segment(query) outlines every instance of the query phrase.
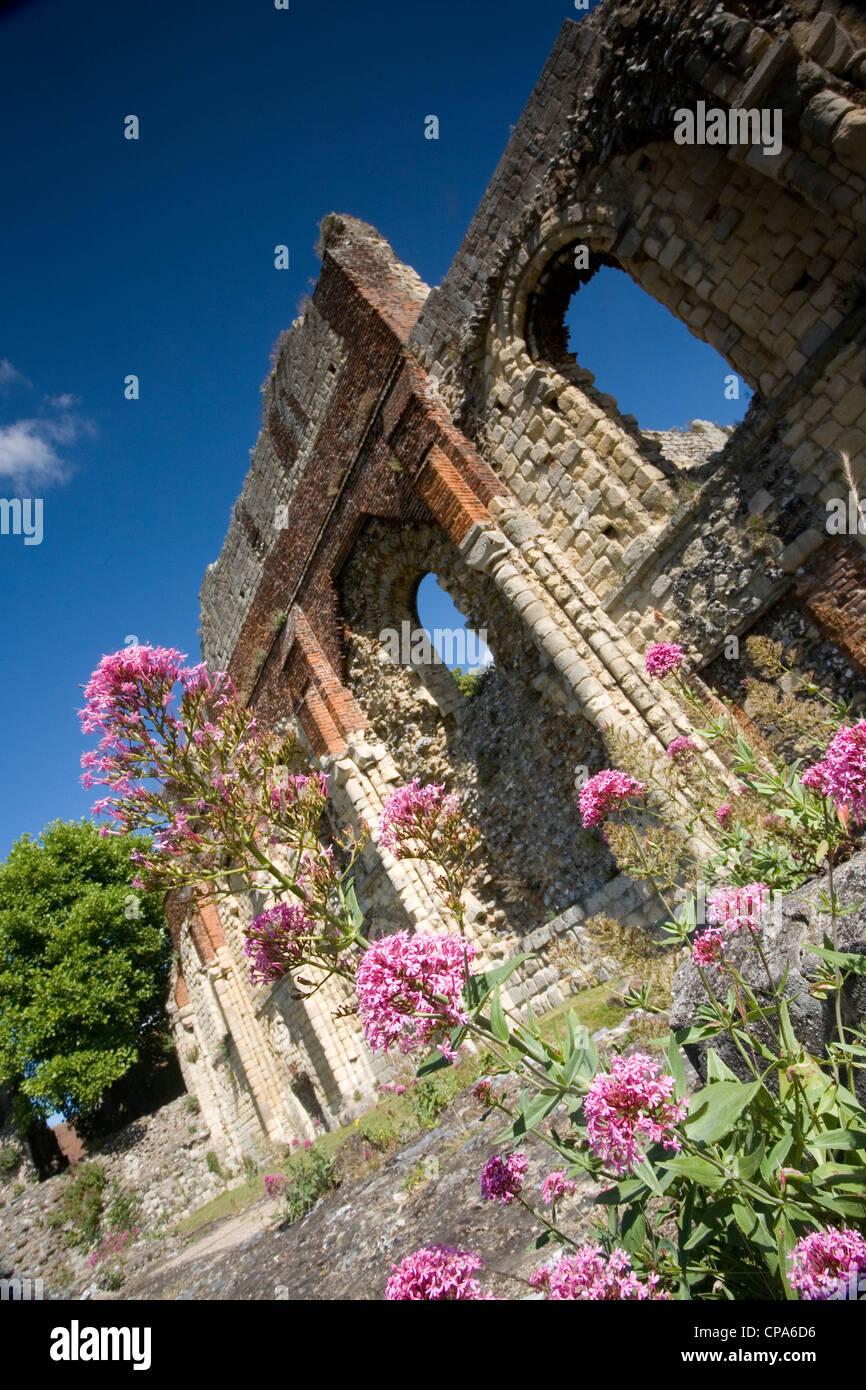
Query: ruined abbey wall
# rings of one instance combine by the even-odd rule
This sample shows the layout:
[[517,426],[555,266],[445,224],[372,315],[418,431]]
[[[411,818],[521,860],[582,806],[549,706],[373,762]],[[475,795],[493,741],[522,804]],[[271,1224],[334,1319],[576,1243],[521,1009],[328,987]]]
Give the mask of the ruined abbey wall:
[[[604,767],[611,729],[628,732],[656,755],[690,723],[677,701],[645,676],[642,657],[650,641],[679,640],[709,678],[727,637],[795,618],[851,674],[866,670],[866,577],[861,536],[828,536],[826,500],[848,494],[838,456],[846,449],[863,475],[866,401],[866,21],[854,5],[660,0],[605,0],[585,21],[565,24],[443,285],[430,291],[369,225],[332,215],[322,224],[322,270],[311,302],[281,340],[264,392],[263,429],[220,558],[207,572],[201,594],[204,659],[230,674],[266,725],[291,724],[329,777],[335,826],[362,819],[375,827],[388,792],[415,775],[460,790],[484,836],[468,929],[487,962],[526,948],[538,953],[513,983],[511,999],[553,1008],[568,990],[549,948],[555,937],[581,941],[581,922],[602,909],[629,923],[651,921],[655,905],[617,870],[601,840],[582,831],[574,803],[574,766]],[[180,960],[171,1006],[187,1083],[236,1157],[351,1116],[389,1071],[367,1051],[338,985],[299,1001],[288,984],[254,990],[243,967],[241,926],[261,907],[242,897],[201,914],[177,899],[170,906]],[[591,344],[571,355],[563,315],[598,266],[616,266],[715,348],[755,393],[747,418],[736,430],[703,429],[686,439],[646,432],[594,383]],[[415,591],[434,572],[470,622],[486,629],[496,667],[470,702],[440,665],[394,665],[380,634],[416,621]],[[359,869],[359,898],[374,932],[442,922],[422,869],[381,852],[372,838]],[[674,112],[706,107],[781,111],[781,148],[677,144]]]

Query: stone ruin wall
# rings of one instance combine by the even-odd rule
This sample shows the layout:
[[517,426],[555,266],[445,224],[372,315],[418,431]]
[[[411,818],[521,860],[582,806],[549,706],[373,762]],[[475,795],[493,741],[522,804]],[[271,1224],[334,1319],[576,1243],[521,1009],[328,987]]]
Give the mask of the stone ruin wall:
[[[860,536],[828,537],[825,501],[846,494],[838,451],[863,468],[866,407],[866,20],[855,7],[801,0],[787,4],[605,0],[583,23],[566,22],[445,281],[431,292],[370,226],[345,216],[324,219],[321,271],[312,300],[281,340],[264,392],[263,428],[219,560],[207,572],[201,593],[204,659],[230,673],[266,725],[292,725],[331,780],[333,825],[377,821],[388,792],[412,776],[441,779],[464,794],[485,838],[467,927],[486,962],[529,948],[538,956],[513,983],[511,999],[553,1008],[568,988],[547,948],[559,936],[593,956],[580,924],[599,910],[634,924],[652,919],[654,905],[580,826],[572,795],[575,765],[605,766],[607,729],[625,730],[656,755],[690,724],[685,710],[643,672],[647,644],[676,639],[717,686],[724,638],[752,630],[806,637],[831,685],[857,691],[866,665],[866,576]],[[340,985],[294,1000],[289,983],[253,990],[243,964],[241,927],[260,906],[241,895],[216,909],[169,903],[179,960],[171,1007],[185,1080],[235,1159],[353,1116],[390,1072],[365,1047]],[[575,247],[589,247],[591,268],[616,265],[720,353],[756,396],[738,428],[648,433],[595,385],[588,361],[569,353],[563,315],[589,274],[575,269]],[[416,585],[431,571],[488,639],[497,665],[478,695],[466,701],[441,666],[396,667],[381,648],[380,631],[413,622]],[[374,932],[443,922],[420,866],[395,860],[370,842],[358,869],[359,898]],[[673,143],[673,111],[696,104],[783,110],[783,149],[773,157],[749,147],[694,148]]]

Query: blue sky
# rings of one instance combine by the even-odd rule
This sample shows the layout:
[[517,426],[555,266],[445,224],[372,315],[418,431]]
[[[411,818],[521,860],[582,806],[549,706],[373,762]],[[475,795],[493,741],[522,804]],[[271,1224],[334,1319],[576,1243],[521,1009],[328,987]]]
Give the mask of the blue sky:
[[[0,94],[5,214],[0,223],[0,497],[43,498],[43,541],[26,547],[22,536],[0,535],[3,761],[0,856],[22,832],[38,833],[50,819],[85,815],[92,797],[79,786],[79,689],[98,660],[132,636],[198,654],[198,590],[205,567],[219,551],[260,425],[260,393],[273,343],[315,281],[317,223],[331,210],[371,221],[430,285],[442,279],[564,19],[576,14],[567,0],[508,0],[473,4],[292,0],[288,13],[263,0],[154,0],[144,7],[99,0],[33,0],[0,19]],[[667,361],[663,409],[652,318],[625,336],[638,353],[629,367],[602,302],[582,324],[600,342],[591,365],[599,380],[647,425],[683,423],[696,414],[726,420],[718,361],[689,377],[693,341],[681,328]],[[291,269],[275,271],[273,249],[280,242],[290,247]],[[423,139],[427,114],[440,116],[440,140]],[[140,140],[123,139],[124,117],[139,116]],[[140,378],[140,400],[124,400],[124,377]],[[665,313],[635,292],[644,313]]]

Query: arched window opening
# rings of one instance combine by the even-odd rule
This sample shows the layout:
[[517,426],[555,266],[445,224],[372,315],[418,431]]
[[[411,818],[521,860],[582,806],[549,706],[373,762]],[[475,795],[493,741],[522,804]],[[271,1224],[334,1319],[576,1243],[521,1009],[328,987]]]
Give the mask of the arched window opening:
[[472,629],[434,573],[428,573],[421,580],[416,591],[415,606],[418,620],[439,658],[457,678],[477,677],[493,665],[493,657],[486,640],[486,629]]
[[736,425],[745,417],[753,391],[714,348],[694,336],[682,321],[638,285],[613,257],[602,253],[590,253],[586,268],[576,269],[578,243],[563,248],[546,267],[528,304],[526,334],[531,355],[549,362],[578,387],[613,397],[620,411],[638,421],[642,431],[687,433],[692,421],[709,421],[722,427]]

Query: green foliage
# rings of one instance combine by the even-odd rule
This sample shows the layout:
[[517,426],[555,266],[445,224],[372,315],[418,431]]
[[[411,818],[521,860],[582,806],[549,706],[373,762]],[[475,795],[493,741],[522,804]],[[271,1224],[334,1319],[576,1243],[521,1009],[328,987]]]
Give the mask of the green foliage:
[[134,1192],[122,1189],[118,1183],[113,1182],[111,1192],[111,1197],[105,1211],[105,1223],[108,1228],[123,1232],[131,1231],[140,1225],[140,1205],[138,1197]]
[[15,1171],[22,1158],[22,1152],[18,1144],[14,1143],[10,1143],[0,1146],[0,1176],[8,1175]]
[[468,699],[472,698],[479,694],[485,683],[492,668],[488,667],[478,670],[463,672],[461,667],[455,666],[451,672],[463,696]]
[[185,1107],[190,1113],[197,1114],[201,1111],[200,1102],[197,1096],[191,1094],[187,1094],[184,1101]]
[[208,1151],[206,1158],[207,1169],[216,1176],[223,1177],[221,1167],[216,1153],[212,1151]]
[[93,1112],[109,1087],[136,1065],[164,1058],[168,1028],[164,1010],[170,963],[170,944],[160,900],[133,891],[130,849],[147,845],[142,839],[101,838],[93,824],[55,821],[36,840],[26,835],[14,845],[0,872],[0,1082],[15,1087],[24,1112],[19,1121],[44,1119],[57,1110],[69,1119]]
[[436,1076],[418,1082],[411,1090],[411,1104],[413,1113],[421,1126],[430,1129],[435,1123],[437,1117],[448,1105],[452,1096],[451,1088],[444,1084]]
[[337,1186],[338,1180],[334,1158],[314,1146],[296,1160],[294,1165],[294,1178],[286,1190],[284,1198],[284,1219],[290,1222],[297,1220],[311,1210],[320,1197]]
[[86,1248],[95,1246],[99,1238],[105,1201],[106,1172],[103,1166],[97,1163],[89,1162],[80,1166],[68,1182],[60,1200],[59,1209],[50,1224],[71,1227],[67,1232],[68,1243]]

